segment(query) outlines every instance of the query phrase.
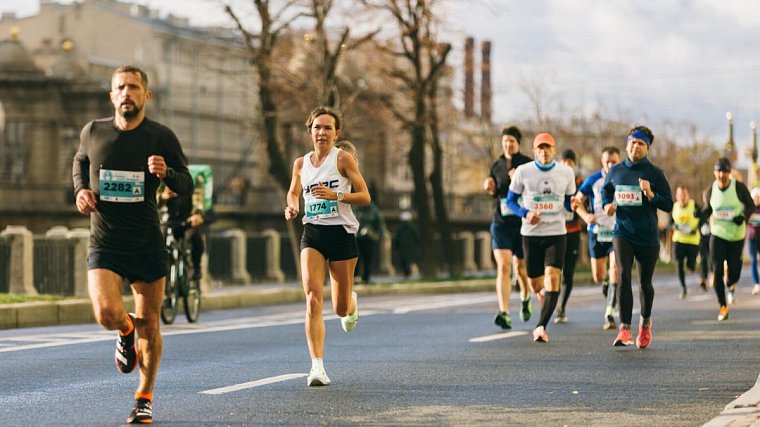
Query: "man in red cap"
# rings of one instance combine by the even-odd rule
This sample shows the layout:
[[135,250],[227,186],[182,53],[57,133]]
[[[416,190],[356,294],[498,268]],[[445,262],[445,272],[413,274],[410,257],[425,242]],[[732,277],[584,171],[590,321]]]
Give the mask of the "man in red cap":
[[[559,299],[560,276],[564,263],[566,244],[566,234],[564,214],[565,209],[572,210],[570,204],[571,198],[576,192],[575,177],[571,168],[554,160],[557,152],[555,139],[548,133],[540,133],[535,138],[533,143],[534,161],[520,166],[514,173],[507,198],[507,204],[510,210],[522,218],[521,233],[523,237],[523,249],[528,276],[533,290],[538,293],[543,290],[544,294],[539,321],[532,334],[533,340],[537,342],[548,342],[546,328]],[[519,197],[522,197],[524,207],[517,203]]]

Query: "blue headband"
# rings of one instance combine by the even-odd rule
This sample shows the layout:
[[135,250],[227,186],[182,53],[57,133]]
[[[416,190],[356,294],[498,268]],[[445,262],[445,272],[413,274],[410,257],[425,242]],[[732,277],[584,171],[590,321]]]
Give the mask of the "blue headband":
[[647,145],[648,146],[650,146],[652,142],[648,135],[642,131],[638,129],[633,131],[631,135],[629,135],[627,139],[627,143],[631,142],[632,140],[637,139],[644,141]]

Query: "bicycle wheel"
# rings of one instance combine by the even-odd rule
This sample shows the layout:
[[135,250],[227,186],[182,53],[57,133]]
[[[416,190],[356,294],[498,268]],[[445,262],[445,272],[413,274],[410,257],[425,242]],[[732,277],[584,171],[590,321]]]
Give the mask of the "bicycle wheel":
[[180,277],[180,266],[177,259],[172,260],[170,265],[169,274],[166,279],[165,292],[165,296],[164,301],[161,307],[160,315],[163,322],[168,325],[173,323],[177,314],[177,294]]
[[200,313],[201,295],[200,280],[194,279],[187,279],[185,290],[183,294],[184,311],[188,322],[193,323],[197,321]]

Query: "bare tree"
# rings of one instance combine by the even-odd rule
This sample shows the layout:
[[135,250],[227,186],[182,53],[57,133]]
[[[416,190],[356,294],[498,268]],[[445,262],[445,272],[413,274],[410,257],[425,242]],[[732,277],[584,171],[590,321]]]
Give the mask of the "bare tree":
[[[426,144],[430,139],[430,96],[451,49],[450,45],[437,43],[435,35],[431,32],[435,0],[360,0],[366,5],[374,9],[383,11],[392,17],[398,28],[400,39],[397,48],[385,47],[396,57],[402,60],[405,66],[401,67],[395,66],[388,72],[399,82],[408,95],[411,106],[409,113],[402,112],[395,106],[388,103],[394,114],[410,132],[411,146],[408,158],[414,181],[414,204],[417,211],[417,221],[423,246],[433,247],[434,234],[429,201],[428,180],[426,176]],[[434,251],[423,251],[420,266],[422,276],[431,277],[436,274],[435,255]],[[445,210],[445,202],[441,184],[435,191],[440,191],[439,201],[435,204]],[[434,166],[433,180],[441,180],[440,166]],[[450,243],[450,229],[441,230],[446,233],[442,238],[444,244]],[[447,255],[453,253],[448,246],[442,249]]]
[[314,19],[315,23],[316,44],[318,51],[317,60],[320,80],[317,86],[317,99],[319,104],[330,106],[342,111],[340,93],[337,82],[337,70],[342,55],[373,39],[379,30],[365,35],[357,39],[351,40],[349,27],[343,28],[335,43],[331,48],[326,25],[326,20],[333,6],[334,0],[311,0],[309,16]]
[[[269,173],[280,188],[283,200],[290,184],[290,166],[285,159],[282,146],[278,132],[278,107],[274,96],[275,90],[272,77],[273,59],[276,44],[283,31],[287,29],[290,24],[304,14],[291,12],[297,1],[293,0],[285,2],[279,10],[273,12],[270,8],[270,0],[250,0],[259,18],[259,26],[258,31],[254,32],[249,31],[238,14],[228,2],[224,6],[226,12],[234,22],[250,54],[251,60],[258,77],[259,104],[261,116],[263,132],[262,138],[265,140],[269,163]],[[300,275],[300,266],[298,248],[297,231],[293,222],[288,220],[287,225],[290,244],[295,265]]]

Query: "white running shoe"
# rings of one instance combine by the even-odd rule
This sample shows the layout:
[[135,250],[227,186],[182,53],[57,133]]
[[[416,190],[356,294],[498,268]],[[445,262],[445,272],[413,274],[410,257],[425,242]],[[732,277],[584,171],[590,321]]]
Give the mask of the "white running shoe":
[[729,290],[727,294],[727,299],[728,305],[733,305],[736,301],[735,291],[733,290]]
[[359,314],[358,310],[357,293],[352,291],[352,298],[354,302],[355,306],[355,311],[347,316],[340,318],[342,327],[345,332],[351,332],[356,326],[358,322]]
[[760,284],[755,284],[753,287],[752,291],[752,295],[759,295],[760,293]]
[[312,367],[310,371],[309,375],[307,379],[307,386],[311,387],[314,386],[327,386],[331,382],[324,369],[316,367]]

